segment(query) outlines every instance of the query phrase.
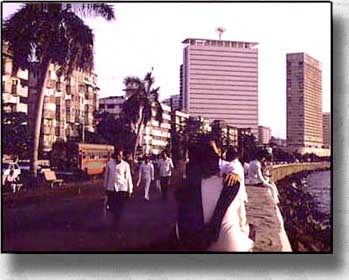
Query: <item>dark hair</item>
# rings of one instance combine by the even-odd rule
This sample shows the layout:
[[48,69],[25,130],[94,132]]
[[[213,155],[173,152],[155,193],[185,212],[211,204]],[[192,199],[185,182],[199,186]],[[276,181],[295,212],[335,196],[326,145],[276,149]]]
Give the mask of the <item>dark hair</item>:
[[209,177],[216,174],[220,171],[219,164],[219,156],[214,150],[210,143],[214,141],[217,147],[218,147],[217,142],[214,138],[209,135],[206,137],[204,137],[203,142],[200,146],[201,146],[201,168],[203,177]]
[[167,152],[164,150],[161,152],[161,156],[165,156],[164,155],[168,156]]
[[259,160],[260,160],[266,157],[266,155],[265,151],[261,150],[258,150],[256,155],[256,159]]
[[234,146],[229,146],[226,153],[226,160],[230,162],[231,161],[232,161],[239,157],[239,153],[237,149],[238,148],[232,147]]
[[115,160],[117,156],[120,152],[123,152],[122,148],[118,146],[117,145],[114,149],[114,154],[113,152],[112,156]]

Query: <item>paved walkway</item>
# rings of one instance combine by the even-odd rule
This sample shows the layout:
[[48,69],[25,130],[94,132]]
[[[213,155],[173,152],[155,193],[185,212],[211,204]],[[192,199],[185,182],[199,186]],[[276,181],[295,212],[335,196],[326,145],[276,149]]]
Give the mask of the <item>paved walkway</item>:
[[[52,196],[46,200],[38,200],[34,202],[4,207],[3,246],[4,251],[109,251],[152,250],[159,251],[172,249],[167,241],[175,223],[176,217],[176,205],[171,191],[167,202],[161,200],[159,191],[152,185],[150,192],[151,201],[147,202],[143,200],[143,190],[136,189],[134,195],[128,202],[123,215],[119,232],[110,231],[110,225],[112,221],[111,213],[105,209],[104,203],[105,199],[102,191],[82,193],[78,195],[56,198]],[[265,188],[260,188],[248,186],[247,189],[249,200],[247,207],[248,222],[254,224],[256,229],[256,239],[254,251],[259,252],[286,251],[290,250],[282,224],[282,218],[278,210],[272,201]]]
[[[143,198],[143,193],[142,189],[136,189],[134,195],[128,202],[121,220],[120,230],[118,233],[111,230],[112,218],[111,212],[105,209],[105,200],[103,192],[62,197],[55,200],[53,196],[43,201],[38,200],[33,203],[19,203],[4,208],[3,247],[4,251],[102,251],[149,250],[152,244],[157,244],[167,239],[176,219],[176,207],[172,192],[170,192],[168,201],[162,201],[159,191],[153,185],[150,191],[150,201],[146,202]],[[165,250],[164,245],[157,250]]]

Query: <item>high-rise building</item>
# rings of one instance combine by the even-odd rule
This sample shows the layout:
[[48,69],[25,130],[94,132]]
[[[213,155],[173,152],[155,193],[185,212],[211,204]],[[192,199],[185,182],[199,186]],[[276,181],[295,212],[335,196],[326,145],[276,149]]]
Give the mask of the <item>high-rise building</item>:
[[328,112],[324,112],[323,115],[323,144],[324,148],[331,148],[331,114]]
[[287,55],[287,131],[287,145],[290,150],[296,150],[302,152],[307,152],[308,150],[320,148],[322,145],[323,139],[322,116],[322,72],[321,63],[305,53],[291,53]]
[[4,112],[21,112],[27,114],[28,110],[28,70],[23,69],[19,69],[13,74],[13,55],[9,52],[7,43],[3,43],[2,54],[2,108]]
[[270,143],[274,143],[272,144],[282,147],[286,147],[287,143],[286,144],[286,139],[279,138],[271,136]]
[[171,110],[180,110],[182,109],[181,104],[181,97],[178,93],[177,95],[171,95],[171,97],[164,100],[161,102],[164,104],[171,107]]
[[182,90],[180,91],[183,95],[182,101],[184,110],[192,116],[201,116],[210,120],[223,120],[229,125],[239,128],[243,128],[250,127],[257,138],[258,130],[258,50],[255,42],[242,42],[232,41],[188,38],[184,40],[183,67],[181,67],[181,75],[180,82],[182,86]]
[[[98,98],[97,75],[94,73],[89,74],[80,70],[74,70],[70,77],[66,78],[57,74],[58,66],[50,63],[47,80],[44,90],[44,101],[41,128],[40,143],[40,151],[47,152],[52,150],[53,143],[58,140],[80,141],[84,141],[85,131],[94,132],[94,122],[93,113],[98,110]],[[37,106],[38,90],[37,86],[40,75],[40,65],[33,63],[29,71],[29,87],[28,110],[28,122],[30,130],[34,128],[35,114],[37,110]]]
[[258,126],[258,143],[262,145],[264,145],[269,144],[271,136],[271,131],[270,127],[260,126]]

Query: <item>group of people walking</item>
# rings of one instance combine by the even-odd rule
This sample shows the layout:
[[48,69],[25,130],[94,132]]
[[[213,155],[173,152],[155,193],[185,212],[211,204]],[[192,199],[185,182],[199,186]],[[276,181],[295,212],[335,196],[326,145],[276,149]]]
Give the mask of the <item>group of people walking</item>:
[[174,167],[172,160],[164,150],[159,157],[154,156],[151,160],[146,154],[143,158],[143,161],[138,169],[138,174],[137,187],[144,186],[144,200],[149,202],[149,193],[151,182],[155,182],[156,187],[161,191],[163,200],[167,200],[168,194],[168,190],[170,182],[170,178],[172,174]]
[[[175,227],[175,236],[178,245],[182,250],[196,251],[200,250],[219,251],[252,251],[255,233],[247,222],[245,205],[248,200],[245,184],[245,174],[248,174],[249,184],[260,185],[268,188],[274,201],[278,204],[278,193],[275,185],[267,180],[262,171],[262,165],[265,161],[263,153],[257,153],[256,158],[243,167],[239,159],[239,154],[236,148],[230,146],[224,154],[213,137],[207,137],[200,143],[189,148],[188,157],[185,161],[186,167],[179,184],[176,188],[174,193],[177,204],[177,221]],[[121,149],[116,149],[114,157],[107,163],[104,184],[107,196],[107,202],[114,216],[114,221],[117,229],[126,200],[133,194],[133,183],[130,164],[123,160],[123,154]],[[152,181],[161,192],[163,200],[167,200],[170,177],[174,168],[173,162],[166,152],[162,152],[159,158],[144,156],[136,172],[137,177],[136,184],[138,188],[144,187],[144,201],[150,201],[149,191]]]
[[[132,174],[135,173],[131,169],[131,163],[127,162],[124,158],[123,150],[119,148],[115,148],[115,151],[112,157],[108,162],[105,169],[104,180],[104,186],[107,198],[107,206],[113,214],[115,229],[118,229],[122,213],[126,202],[132,195],[134,190]],[[170,179],[174,166],[172,161],[165,152],[162,152],[160,158],[155,159],[151,162],[148,156],[143,156],[143,161],[138,168],[136,186],[140,187],[144,186],[144,201],[150,201],[149,193],[151,182],[155,182],[156,186],[161,192],[163,201],[168,199],[168,191]]]

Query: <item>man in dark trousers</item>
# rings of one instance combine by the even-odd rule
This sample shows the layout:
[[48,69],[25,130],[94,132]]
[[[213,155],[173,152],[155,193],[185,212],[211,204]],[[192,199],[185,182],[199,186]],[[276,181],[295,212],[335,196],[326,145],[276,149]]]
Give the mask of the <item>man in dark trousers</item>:
[[115,148],[115,152],[109,162],[107,163],[105,172],[104,187],[106,191],[107,198],[107,202],[114,217],[114,227],[116,231],[119,225],[119,221],[126,201],[131,195],[133,190],[133,186],[131,173],[129,164],[123,160],[123,151],[119,148]]
[[167,200],[167,194],[170,182],[170,179],[174,166],[171,158],[168,157],[166,152],[164,150],[161,154],[161,157],[158,162],[159,168],[160,177],[160,181],[162,197],[163,200]]

